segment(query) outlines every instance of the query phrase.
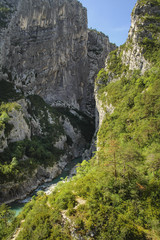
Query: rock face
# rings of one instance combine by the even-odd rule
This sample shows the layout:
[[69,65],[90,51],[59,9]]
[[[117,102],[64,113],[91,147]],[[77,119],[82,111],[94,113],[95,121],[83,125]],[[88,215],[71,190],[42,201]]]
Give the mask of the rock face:
[[24,111],[21,105],[22,103],[22,105],[27,103],[23,100],[19,100],[15,105],[8,113],[8,118],[7,123],[9,127],[8,131],[6,126],[3,127],[0,132],[0,152],[4,152],[2,151],[7,147],[10,142],[15,142],[23,140],[26,138],[29,139],[31,138],[31,130],[27,122],[26,121],[26,116]]
[[[7,202],[11,202],[17,199],[22,199],[41,184],[46,181],[50,181],[59,175],[69,161],[82,155],[84,151],[89,145],[90,139],[85,135],[90,134],[92,137],[94,130],[94,124],[87,134],[84,134],[83,128],[85,128],[88,123],[87,129],[93,124],[89,120],[90,118],[86,116],[86,118],[75,110],[71,109],[63,109],[66,113],[59,113],[57,109],[54,110],[39,97],[37,101],[41,101],[39,108],[33,104],[33,100],[28,98],[19,100],[15,103],[15,107],[12,107],[8,113],[8,121],[0,133],[0,164],[5,158],[5,151],[12,156],[7,160],[12,162],[12,160],[16,153],[10,151],[10,144],[19,144],[23,143],[27,140],[29,142],[38,137],[39,141],[45,138],[46,143],[46,137],[50,138],[50,143],[48,142],[52,151],[52,157],[56,156],[49,165],[45,163],[48,159],[44,159],[43,162],[37,164],[33,172],[31,165],[30,171],[22,169],[18,176],[14,177],[14,175],[8,181],[1,176],[0,177],[0,203]],[[17,157],[18,164],[24,163],[31,158],[27,145],[23,151],[22,156]],[[10,127],[6,133],[6,129],[9,124]],[[17,152],[20,146],[21,145],[17,146]],[[35,142],[30,143],[34,146]],[[33,153],[36,154],[36,148]],[[55,154],[59,151],[59,155]],[[1,172],[1,164],[0,166],[0,174]],[[36,162],[35,159],[31,160]],[[48,149],[44,150],[48,152]],[[11,166],[11,164],[7,166]]]
[[24,140],[26,138],[30,139],[31,135],[31,130],[26,121],[24,117],[24,115],[22,111],[18,111],[14,109],[9,113],[10,119],[9,124],[13,125],[13,127],[9,135],[8,140],[8,141],[13,142]]
[[[31,180],[27,182],[17,183],[17,177],[15,181],[1,179],[3,184],[0,198],[4,201],[9,201],[24,195],[35,188],[38,184],[46,179],[50,179],[56,176],[64,167],[67,161],[82,155],[85,150],[88,149],[93,135],[92,119],[96,116],[95,115],[94,81],[99,70],[105,66],[105,60],[110,51],[117,47],[110,43],[107,36],[94,30],[88,30],[87,23],[87,12],[80,2],[76,0],[1,0],[0,7],[0,85],[5,82],[11,82],[16,93],[21,95],[16,102],[21,108],[6,112],[9,118],[8,122],[3,122],[3,128],[0,132],[0,151],[3,155],[4,150],[9,149],[12,144],[21,142],[26,144],[34,139],[40,139],[51,138],[50,143],[55,150],[63,152],[57,161],[56,168],[49,170],[43,167],[43,161],[39,169],[36,165],[35,175],[30,176]],[[23,156],[16,160],[22,162],[30,158],[30,151],[24,150]],[[92,151],[95,147],[93,142],[91,149],[87,152],[87,157],[91,156]],[[7,93],[9,103],[16,100]],[[6,103],[6,96],[0,97],[0,103],[4,98]],[[11,127],[6,134],[7,123]],[[7,161],[9,165],[12,160],[13,157]]]
[[[141,46],[139,44],[140,40],[141,42],[146,37],[150,39],[152,39],[152,37],[151,33],[144,30],[139,32],[140,28],[144,28],[145,21],[144,20],[142,16],[146,13],[152,14],[151,13],[152,11],[155,15],[160,13],[156,12],[157,8],[151,5],[141,6],[138,2],[133,10],[131,20],[131,26],[129,32],[125,50],[123,51],[122,60],[124,64],[129,66],[129,70],[141,70],[142,74],[148,69],[150,65],[148,61],[144,58],[144,53]],[[150,25],[149,21],[147,24]]]
[[95,115],[95,106],[94,87],[94,83],[98,72],[101,68],[105,67],[105,60],[108,55],[111,51],[116,49],[116,45],[109,42],[109,38],[107,36],[100,32],[98,32],[94,30],[89,30],[88,35],[88,66],[89,72],[86,90],[86,98],[84,98],[86,102],[86,111],[93,116]]
[[[143,75],[146,70],[148,70],[151,65],[145,57],[146,50],[143,46],[143,42],[146,37],[148,41],[154,38],[154,34],[151,33],[149,26],[155,21],[151,17],[155,16],[159,16],[160,12],[156,5],[148,2],[147,4],[140,3],[140,1],[138,1],[135,6],[132,13],[131,18],[131,25],[126,43],[118,48],[114,53],[114,59],[112,62],[112,55],[107,56],[105,65],[106,77],[107,80],[104,84],[103,79],[99,79],[95,87],[95,95],[97,111],[96,118],[96,125],[97,131],[101,126],[104,119],[107,113],[112,114],[115,108],[107,102],[107,97],[108,93],[104,90],[103,95],[104,97],[102,102],[98,95],[98,89],[111,82],[115,82],[120,80],[121,78],[125,77],[129,79],[130,75],[134,74],[134,70],[139,70],[140,75]],[[117,64],[116,66],[114,63],[115,61]],[[119,66],[121,67],[116,71]],[[97,139],[98,144],[99,139]],[[113,66],[112,64],[113,61]]]
[[[37,169],[35,170],[33,175],[32,176],[28,176],[28,178],[20,184],[20,183],[11,182],[9,183],[4,184],[0,184],[0,203],[7,203],[12,202],[18,199],[23,199],[31,192],[36,189],[39,185],[45,181],[51,181],[52,179],[57,177],[62,172],[62,168],[58,165],[60,164],[56,164],[52,167],[45,168],[41,166]],[[66,166],[66,162],[64,162],[65,164]]]
[[4,150],[7,146],[7,138],[5,137],[4,128],[0,133],[0,152],[3,152]]
[[17,9],[10,22],[9,26],[5,32],[4,43],[2,50],[1,60],[3,68],[7,68],[11,73],[13,82],[27,94],[37,94],[44,98],[45,101],[53,105],[57,101],[62,101],[67,104],[74,106],[76,108],[80,108],[82,100],[83,90],[87,76],[87,20],[86,9],[78,2],[74,0],[70,1],[65,0],[43,1],[23,1],[19,0]]
[[[76,0],[47,0],[43,1],[37,0],[26,1],[20,0],[16,0],[12,5],[17,11],[13,10],[12,18],[8,11],[8,21],[5,28],[3,28],[3,36],[1,39],[1,55],[0,59],[3,74],[10,72],[10,80],[14,81],[16,87],[24,91],[25,95],[34,94],[40,95],[45,101],[53,106],[71,106],[89,114],[94,116],[94,98],[93,93],[94,79],[99,69],[104,67],[104,60],[108,54],[115,46],[109,43],[109,39],[103,34],[87,30],[87,13],[85,8]],[[12,7],[9,0],[1,2],[6,5],[8,10]]]

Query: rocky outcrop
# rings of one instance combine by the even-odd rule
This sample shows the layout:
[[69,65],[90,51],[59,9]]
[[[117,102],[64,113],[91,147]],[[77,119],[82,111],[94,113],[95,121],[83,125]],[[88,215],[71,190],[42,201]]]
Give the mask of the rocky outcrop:
[[[30,159],[30,154],[28,151],[29,145],[23,145],[23,152],[21,152],[21,143],[32,144],[35,146],[35,140],[31,143],[29,140],[37,139],[37,135],[40,141],[46,137],[50,138],[49,149],[46,149],[47,153],[51,147],[52,150],[49,153],[53,160],[50,159],[50,164],[46,163],[47,159],[43,159],[42,163],[36,163],[36,166],[34,172],[32,172],[32,166],[24,171],[24,169],[15,176],[13,173],[12,177],[3,179],[1,176],[0,181],[0,203],[5,202],[11,202],[17,199],[21,199],[38,187],[41,184],[46,181],[50,181],[61,173],[69,161],[82,155],[84,151],[88,146],[91,139],[86,138],[86,133],[85,135],[83,129],[88,123],[89,127],[92,123],[89,118],[74,109],[64,109],[59,113],[57,109],[53,109],[40,98],[35,97],[30,99],[29,98],[18,100],[17,103],[11,103],[10,110],[8,114],[8,123],[10,127],[6,134],[6,124],[0,134],[0,153],[1,151],[0,160],[5,158],[5,150],[10,157],[7,161],[11,161],[10,166],[8,163],[7,169],[12,169],[12,163],[15,158],[17,164],[24,163]],[[18,146],[14,145],[17,150],[20,151],[17,158],[16,152],[10,152],[10,143],[14,143]],[[36,101],[41,101],[38,108],[35,104]],[[92,137],[94,126],[89,133]],[[42,143],[37,141],[38,145]],[[32,159],[31,161],[36,161],[36,159]]]
[[[82,155],[82,159],[85,160],[89,160],[95,155],[96,147],[97,136],[97,132],[98,128],[96,128],[96,130],[93,136],[90,146],[90,148],[85,150],[83,154]],[[74,173],[76,174],[76,168],[74,169],[73,170],[71,174],[71,176],[73,172]]]
[[3,152],[5,148],[7,148],[9,143],[11,142],[15,142],[23,140],[26,138],[29,139],[31,138],[31,130],[26,120],[26,109],[22,108],[20,104],[24,105],[25,101],[24,99],[14,104],[14,106],[9,110],[8,111],[8,116],[7,114],[8,119],[3,123],[3,129],[1,129],[0,134],[0,152]]
[[[100,68],[104,67],[104,61],[109,52],[116,47],[109,43],[109,39],[103,34],[92,30],[88,32],[87,27],[87,13],[85,8],[76,0],[60,0],[30,1],[14,0],[15,4],[11,4],[9,0],[3,0],[2,4],[6,5],[9,12],[13,13],[8,15],[8,23],[5,29],[3,27],[3,37],[1,37],[1,53],[0,60],[2,68],[2,74],[9,73],[9,79],[15,83],[16,87],[24,91],[25,95],[36,94],[41,96],[45,101],[53,106],[61,105],[62,106],[71,106],[89,114],[93,116],[95,104],[94,99],[94,80],[97,73]],[[13,5],[15,9],[13,10]]]
[[[142,75],[150,66],[149,62],[145,59],[144,54],[143,48],[140,44],[144,39],[146,37],[152,40],[152,36],[151,32],[148,32],[144,30],[145,22],[143,16],[147,13],[151,14],[151,12],[155,12],[157,14],[155,11],[158,9],[148,4],[144,6],[141,6],[138,2],[133,10],[131,18],[131,26],[128,34],[128,38],[125,45],[125,48],[122,54],[122,61],[124,64],[129,66],[129,70],[141,70]],[[150,25],[149,21],[147,24]],[[142,28],[143,30],[140,29]]]
[[7,142],[7,138],[5,136],[5,130],[3,130],[5,129],[1,130],[0,135],[0,152],[3,152],[6,147],[8,146]]
[[25,1],[19,0],[17,10],[13,15],[9,25],[5,32],[4,40],[2,48],[1,61],[3,68],[11,72],[12,79],[17,87],[22,89],[27,94],[37,94],[44,98],[44,100],[54,106],[57,101],[61,101],[78,109],[82,108],[82,99],[88,72],[87,65],[87,40],[88,36],[87,31],[87,18],[86,9],[76,0],[69,1],[65,0],[43,1]]
[[55,164],[53,167],[49,167],[45,168],[41,166],[38,167],[32,174],[33,175],[28,176],[26,180],[22,182],[16,182],[18,183],[12,182],[4,184],[0,184],[0,203],[9,203],[19,199],[23,199],[30,193],[35,190],[38,186],[44,182],[50,181],[55,178],[59,175],[61,174],[62,170],[66,165],[66,159],[62,159],[59,164]]
[[10,124],[12,125],[12,128],[8,137],[8,142],[15,142],[23,140],[26,138],[30,139],[31,135],[31,130],[24,117],[24,113],[23,112],[19,110],[13,109],[9,114],[10,118],[9,123]]
[[14,12],[15,14],[16,8],[17,10],[19,0],[1,0],[0,5],[0,47],[4,36],[4,31],[8,26],[10,22],[13,15]]
[[[135,6],[132,13],[131,18],[131,25],[126,43],[118,48],[114,53],[112,52],[106,59],[105,70],[106,74],[104,83],[102,79],[98,79],[95,87],[95,91],[96,105],[98,111],[96,115],[96,123],[97,131],[101,126],[106,114],[112,114],[115,108],[110,104],[108,104],[107,99],[108,94],[105,88],[101,92],[101,96],[103,93],[103,101],[98,94],[98,90],[106,85],[111,82],[115,82],[125,78],[129,81],[135,70],[139,70],[137,76],[143,75],[151,66],[151,56],[155,50],[151,53],[149,58],[146,57],[146,54],[150,46],[150,51],[154,46],[156,37],[159,42],[159,34],[155,34],[155,29],[159,26],[159,22],[155,20],[155,16],[159,16],[160,12],[159,8],[157,7],[157,3],[144,1],[138,1]],[[97,143],[99,140],[97,138]]]
[[95,116],[95,106],[94,87],[94,83],[98,72],[101,68],[105,67],[105,62],[106,58],[111,51],[116,49],[117,48],[116,45],[109,42],[109,38],[101,32],[96,31],[91,29],[91,30],[88,31],[88,66],[89,72],[86,90],[86,98],[84,98],[86,102],[86,111],[93,116]]
[[67,117],[62,123],[63,123],[63,126],[67,135],[69,136],[72,141],[72,148],[71,150],[72,154],[75,158],[79,156],[81,156],[85,149],[85,140],[83,136],[81,134],[80,130],[79,130],[75,128],[74,127],[71,123]]
[[[106,99],[105,104],[98,98],[97,89],[95,89],[95,93],[96,107],[97,110],[96,115],[96,129],[99,129],[100,128],[105,117],[107,111],[110,115],[111,114],[114,112],[114,106],[113,108],[112,104],[107,103],[107,101]],[[105,93],[105,94],[107,98],[107,93]]]

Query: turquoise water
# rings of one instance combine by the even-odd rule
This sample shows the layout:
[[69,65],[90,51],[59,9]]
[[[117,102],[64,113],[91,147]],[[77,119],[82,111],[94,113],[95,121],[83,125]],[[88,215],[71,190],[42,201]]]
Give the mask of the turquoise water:
[[22,210],[25,204],[30,201],[33,196],[37,194],[38,191],[42,190],[46,192],[47,192],[48,189],[55,185],[60,181],[61,181],[65,178],[69,176],[71,169],[79,163],[83,162],[82,161],[82,158],[77,158],[68,163],[67,165],[63,171],[58,177],[54,179],[50,182],[45,183],[41,185],[33,192],[25,198],[26,199],[16,201],[10,204],[9,205],[14,212],[16,217]]

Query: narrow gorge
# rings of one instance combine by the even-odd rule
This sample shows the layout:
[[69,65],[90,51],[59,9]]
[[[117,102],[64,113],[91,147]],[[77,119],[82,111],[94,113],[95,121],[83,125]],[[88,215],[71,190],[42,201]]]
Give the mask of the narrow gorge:
[[1,0],[0,7],[0,132],[0,203],[10,202],[23,197],[39,185],[58,176],[69,162],[81,155],[84,160],[77,166],[77,174],[71,178],[65,178],[61,181],[47,194],[43,191],[38,192],[24,207],[21,213],[16,218],[7,204],[0,204],[0,239],[5,240],[126,240],[160,240],[160,234],[160,0],[138,0],[131,14],[131,25],[126,42],[118,48],[102,33],[87,28],[87,10],[76,0]]
[[[103,33],[88,29],[87,18],[87,10],[76,0],[56,0],[52,1],[48,0],[43,1],[39,0],[24,1],[22,0],[2,0],[0,4],[0,104],[1,102],[0,114],[0,203],[12,201],[16,199],[22,198],[37,187],[41,182],[50,180],[58,175],[69,161],[84,154],[85,150],[90,148],[91,141],[95,130],[95,112],[94,83],[97,73],[105,64],[105,60],[109,53],[116,48]],[[91,154],[88,150],[87,156]]]

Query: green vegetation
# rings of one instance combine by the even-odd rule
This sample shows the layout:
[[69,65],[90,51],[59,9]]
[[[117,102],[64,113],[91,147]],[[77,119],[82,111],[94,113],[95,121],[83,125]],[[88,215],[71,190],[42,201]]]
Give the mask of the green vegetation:
[[17,92],[16,91],[14,88],[14,87],[13,83],[3,80],[1,80],[0,83],[0,103],[2,102],[15,101],[20,99],[21,97],[22,99],[22,94],[21,94]]
[[13,227],[13,222],[11,225],[11,221],[12,221],[14,216],[13,212],[9,209],[9,207],[4,204],[0,205],[0,239],[6,239],[7,236],[12,233],[12,232],[14,228]]
[[17,103],[15,102],[11,102],[9,103],[2,103],[0,106],[0,134],[4,131],[5,136],[9,136],[8,135],[12,128],[12,125],[7,122],[10,120],[9,114],[13,109],[18,110],[22,107]]
[[68,118],[73,127],[81,132],[82,135],[89,144],[88,145],[89,148],[90,144],[90,143],[92,139],[95,129],[94,123],[94,119],[91,118],[82,112],[81,112],[76,109],[73,110],[73,111],[68,108],[62,108],[58,107],[53,110],[55,110],[64,117],[61,118],[64,119]]
[[[22,141],[18,141],[13,143],[9,143],[7,148],[5,148],[3,152],[0,153],[0,183],[4,183],[12,181],[16,182],[20,182],[24,180],[33,174],[34,170],[40,165],[45,167],[49,166],[53,166],[55,162],[59,161],[60,157],[64,152],[68,150],[68,145],[72,145],[72,139],[67,135],[67,144],[64,149],[65,150],[60,150],[53,145],[58,141],[60,137],[66,135],[64,131],[62,121],[68,119],[72,125],[75,129],[80,131],[88,143],[88,147],[93,135],[94,129],[94,124],[92,123],[90,118],[81,113],[76,110],[72,113],[69,109],[53,108],[46,104],[42,98],[38,96],[34,95],[27,98],[28,104],[28,112],[36,122],[38,119],[39,126],[38,130],[32,126],[32,134],[31,139],[25,139]],[[6,103],[2,103],[0,107],[0,133],[4,131],[6,137],[8,136],[13,127],[12,125],[8,123],[9,119],[10,119],[9,114],[13,109],[20,111],[21,107],[18,103],[14,102],[10,102]],[[26,117],[26,121],[30,127],[30,121]]]
[[2,28],[6,27],[7,23],[7,17],[10,12],[10,9],[4,6],[4,5],[0,3],[0,28]]
[[[143,21],[145,25],[140,28],[141,34],[140,33],[141,38],[140,43],[142,47],[144,50],[144,57],[151,62],[155,63],[159,57],[160,39],[159,40],[160,25],[159,27],[160,21],[160,16],[155,17],[154,15],[150,16],[146,16],[145,20]],[[143,34],[144,30],[146,32],[145,37]]]
[[121,59],[122,55],[122,50],[124,50],[125,46],[125,44],[120,47],[121,51],[118,50],[120,49],[117,49],[111,52],[108,57],[107,66],[107,70],[101,69],[98,74],[97,77],[95,85],[99,88],[99,96],[103,95],[101,89],[109,83],[113,78],[118,79],[122,74],[125,75],[128,71],[128,66],[127,66],[123,64]]
[[155,6],[159,6],[160,4],[160,0],[138,0],[138,4],[141,6],[150,4]]
[[[4,183],[6,182],[13,181],[17,182],[22,181],[28,177],[33,173],[34,169],[38,167],[38,165],[49,166],[53,166],[54,162],[58,161],[61,154],[63,154],[63,151],[58,149],[53,146],[54,143],[60,135],[64,133],[64,131],[58,120],[58,117],[51,112],[50,112],[51,116],[54,121],[51,125],[48,120],[48,113],[51,109],[44,102],[40,97],[34,96],[30,96],[29,112],[31,115],[40,121],[40,126],[43,131],[36,136],[33,132],[31,140],[27,139],[18,142],[10,143],[6,149],[0,154],[0,183]],[[10,102],[6,103],[2,103],[0,107],[0,122],[1,132],[3,129],[7,137],[12,127],[12,125],[8,123],[9,117],[8,115],[14,107],[16,110],[20,110],[21,106],[15,102]]]
[[[24,180],[28,175],[32,173],[35,168],[39,165],[49,166],[53,166],[53,163],[59,160],[59,158],[63,151],[58,150],[57,148],[53,147],[53,143],[57,136],[60,131],[62,133],[61,126],[54,124],[51,125],[47,122],[41,124],[45,130],[40,136],[32,136],[31,140],[26,139],[22,141],[9,144],[7,148],[0,154],[0,183],[11,181],[16,181],[16,182]],[[14,102],[10,102],[6,103],[2,103],[0,107],[0,131],[3,132],[3,130],[6,138],[13,127],[12,125],[8,123],[9,119],[10,119],[9,114],[13,109],[20,111],[21,107],[18,103]],[[38,111],[41,111],[41,114],[45,114],[47,110],[42,112],[42,104]],[[46,117],[42,116],[38,116],[41,122]],[[52,130],[51,133],[48,131]],[[10,91],[10,89],[7,90]]]
[[112,51],[109,56],[108,65],[108,71],[113,73],[117,76],[115,77],[119,77],[123,72],[124,75],[127,70],[128,70],[127,66],[123,65],[121,58],[121,53],[123,52],[119,53],[117,48],[116,50]]
[[[38,119],[41,127],[41,135],[46,138],[46,141],[48,138],[48,142],[50,142],[55,143],[59,138],[59,136],[64,135],[64,130],[61,123],[59,119],[60,115],[59,113],[47,104],[46,104],[42,98],[37,95],[32,95],[28,97],[28,99],[30,102],[28,105],[28,111],[31,116],[36,119]],[[51,120],[50,122],[49,120],[49,116]]]
[[[94,32],[98,34],[99,35],[104,35],[104,33],[100,31],[99,31],[95,28],[90,27],[89,30]],[[107,35],[107,37],[108,37],[108,36]]]
[[[156,28],[158,24],[153,22],[152,25],[146,25],[154,34],[150,40],[143,39],[143,52],[146,58],[151,63],[151,67],[142,75],[140,70],[129,71],[127,66],[123,65],[121,59],[123,50],[125,50],[125,45],[110,54],[107,70],[102,69],[98,75],[96,83],[98,87],[98,96],[105,110],[107,105],[112,105],[115,111],[111,113],[107,112],[98,133],[98,150],[95,155],[89,162],[85,161],[79,166],[77,175],[73,178],[67,181],[59,183],[51,195],[47,196],[41,192],[38,197],[33,198],[31,202],[27,204],[22,212],[13,223],[13,228],[20,227],[21,230],[16,240],[27,239],[72,239],[81,238],[92,240],[160,240],[160,139],[160,83],[159,79],[160,73],[160,53],[159,40]],[[12,160],[12,166],[17,167],[17,154]],[[159,1],[153,1],[157,6],[159,6]],[[138,1],[145,3],[150,1]],[[111,79],[116,79],[116,81],[111,81]],[[3,119],[7,119],[6,115]]]
[[[160,43],[160,39],[159,35],[160,29],[160,17],[159,13],[160,5],[160,0],[149,0],[151,1],[145,0],[139,0],[138,2],[140,6],[144,6],[139,9],[139,13],[138,17],[139,21],[137,21],[138,27],[138,39],[139,43],[142,48],[142,53],[143,51],[144,56],[147,60],[148,61],[152,63],[156,63],[157,59],[160,57],[159,53]],[[144,15],[144,11],[146,11],[145,13]],[[134,14],[134,10],[133,13],[131,14]]]
[[25,139],[25,140],[13,143],[10,143],[8,147],[2,152],[4,153],[0,153],[0,183],[3,183],[12,181],[19,182],[24,180],[31,175],[36,168],[40,165],[44,166],[45,167],[49,166],[53,166],[54,163],[58,161],[60,157],[63,153],[63,151],[53,147],[53,144],[46,138],[48,137],[44,137],[40,136],[42,137],[33,137],[32,140]]
[[[109,158],[104,159],[99,156],[93,159],[89,162],[84,161],[79,168],[77,176],[68,182],[60,183],[52,194],[48,196],[42,194],[26,205],[23,211],[16,220],[19,224],[21,231],[17,239],[45,239],[74,239],[70,232],[73,231],[75,236],[83,236],[84,239],[114,239],[119,240],[138,239],[142,240],[153,239],[159,239],[160,232],[159,225],[159,216],[160,212],[159,197],[159,191],[160,183],[157,173],[153,174],[153,165],[151,166],[142,164],[143,160],[139,154],[133,147],[128,145],[125,154],[126,165],[121,165],[117,164],[117,168],[115,172],[115,160],[118,159],[117,153],[119,148],[116,141],[111,141],[109,152]],[[25,223],[21,221],[25,219]]]
[[[21,225],[22,226],[23,224],[24,231],[20,232],[20,233],[17,238],[17,240],[22,240],[26,239],[30,240],[31,239],[35,240],[40,239],[38,240],[47,239],[67,240],[71,239],[67,227],[61,225],[62,221],[62,217],[58,208],[55,209],[50,207],[46,196],[39,194],[41,195],[37,197],[27,204],[26,205],[23,212],[18,218],[17,223],[17,227]],[[25,222],[21,223],[21,222],[24,218],[25,216]]]
[[[85,161],[79,166],[78,173],[70,182],[60,183],[52,194],[48,196],[42,194],[25,206],[24,210],[17,220],[22,229],[17,239],[56,239],[74,239],[70,232],[74,230],[75,236],[83,236],[84,239],[95,239],[136,240],[160,239],[160,233],[159,221],[160,213],[160,182],[159,178],[160,168],[159,162],[160,156],[160,141],[159,137],[160,127],[159,117],[160,113],[159,71],[159,63],[141,76],[139,71],[134,71],[129,79],[122,78],[118,81],[110,83],[102,89],[108,92],[107,101],[115,106],[115,110],[111,115],[107,114],[98,135],[99,150],[90,162]],[[20,222],[25,219],[24,223]],[[38,210],[42,208],[42,212]]]

